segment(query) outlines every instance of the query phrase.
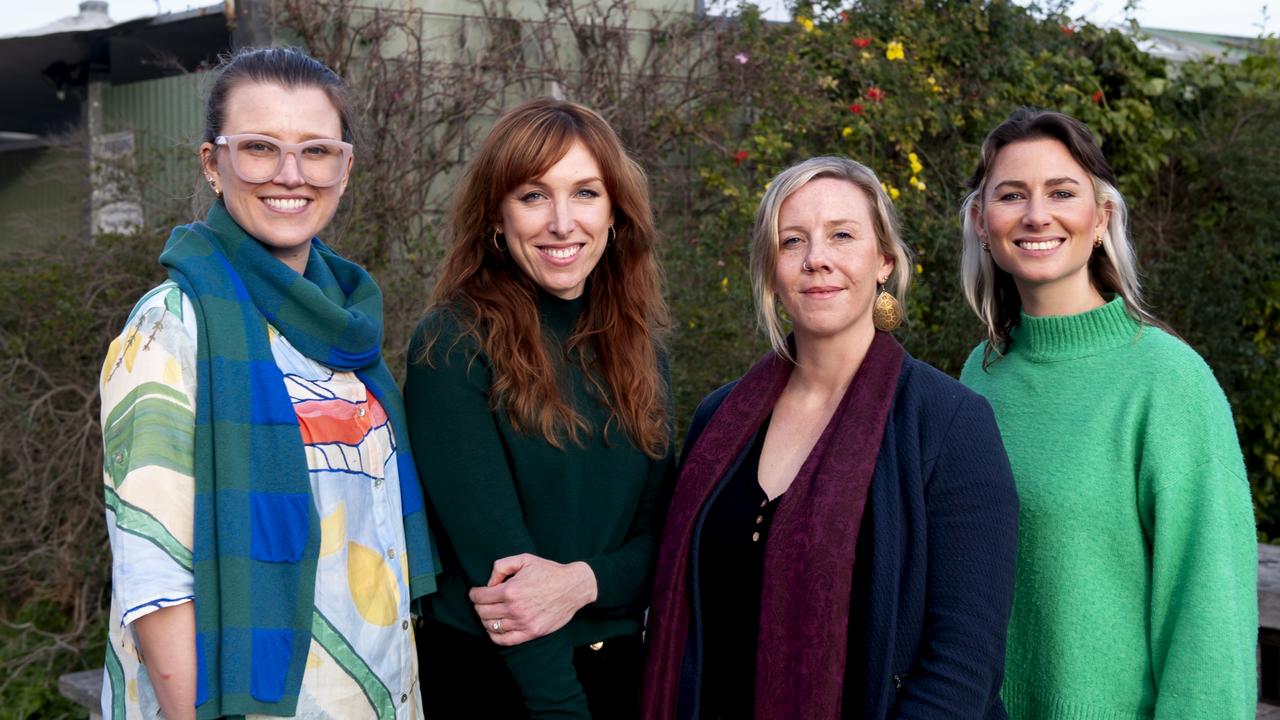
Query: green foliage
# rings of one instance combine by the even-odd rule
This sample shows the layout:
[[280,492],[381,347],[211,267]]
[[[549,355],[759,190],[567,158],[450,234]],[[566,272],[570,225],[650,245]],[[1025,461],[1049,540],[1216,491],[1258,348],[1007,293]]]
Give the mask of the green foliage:
[[[1150,285],[1148,300],[1212,364],[1234,407],[1264,538],[1276,535],[1280,512],[1280,282],[1271,278],[1278,256],[1280,156],[1269,150],[1280,127],[1280,68],[1273,45],[1260,42],[1256,54],[1238,66],[1207,60],[1175,65],[1143,53],[1128,36],[1007,2],[866,0],[848,8],[832,0],[799,3],[793,23],[765,23],[751,6],[743,7],[733,33],[722,39],[717,73],[725,93],[702,109],[706,122],[720,132],[697,136],[690,150],[703,186],[692,227],[682,229],[667,258],[674,312],[681,319],[675,357],[683,418],[700,392],[744,371],[760,342],[744,331],[750,321],[748,296],[732,290],[748,286],[745,256],[752,214],[770,177],[791,164],[816,155],[847,155],[874,168],[895,200],[905,240],[915,249],[916,274],[905,328],[898,334],[913,354],[955,375],[981,334],[957,283],[960,230],[957,214],[984,135],[1018,106],[1029,105],[1065,111],[1091,125],[1115,169],[1132,212],[1133,235]],[[716,292],[724,277],[730,292]]]
[[0,537],[0,586],[6,589],[0,608],[0,706],[9,717],[69,717],[75,715],[57,693],[58,674],[101,664],[110,566],[103,523],[102,458],[98,421],[97,376],[110,339],[119,332],[134,301],[161,276],[155,259],[163,236],[145,234],[127,237],[102,237],[94,244],[64,238],[46,248],[8,256],[0,269],[0,374],[7,390],[0,397],[0,523],[6,530]]

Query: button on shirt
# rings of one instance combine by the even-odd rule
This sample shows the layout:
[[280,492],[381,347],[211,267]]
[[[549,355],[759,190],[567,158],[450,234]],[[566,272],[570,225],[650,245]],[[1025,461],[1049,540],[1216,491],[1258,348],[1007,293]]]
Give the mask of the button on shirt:
[[755,668],[764,575],[764,554],[769,531],[779,499],[770,500],[759,484],[758,465],[768,424],[766,420],[737,470],[713,499],[707,511],[700,537],[698,581],[702,607],[704,647],[702,704],[703,718],[751,718],[753,713]]

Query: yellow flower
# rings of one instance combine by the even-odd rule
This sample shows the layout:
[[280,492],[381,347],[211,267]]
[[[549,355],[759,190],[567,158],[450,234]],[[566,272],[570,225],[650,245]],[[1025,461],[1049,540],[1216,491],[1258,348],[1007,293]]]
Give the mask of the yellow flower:
[[922,275],[924,269],[922,264],[918,263],[917,263],[915,267],[916,274],[918,275]]
[[830,90],[834,90],[839,86],[839,81],[828,74],[818,80],[818,86],[823,89]]
[[909,153],[908,158],[912,174],[917,175],[923,170],[923,166],[920,162],[916,153]]
[[872,55],[866,50],[860,52],[861,60],[864,62],[871,59]]
[[845,126],[841,131],[842,137],[846,138],[850,137],[853,133],[853,128],[849,126]]
[[805,32],[812,32],[814,28],[814,24],[813,20],[807,17],[802,16],[797,18],[797,23],[803,28]]
[[728,291],[729,280],[727,276],[724,276],[720,282],[720,288],[722,292],[727,293]]
[[891,61],[896,60],[903,60],[905,57],[904,46],[902,42],[898,41],[893,41],[887,44],[885,53],[886,59]]
[[881,181],[881,185],[883,190],[890,196],[891,200],[897,200],[900,195],[900,191],[896,188],[886,182]]
[[922,192],[926,190],[926,184],[917,177],[918,176],[913,175],[909,180],[909,184],[918,191]]

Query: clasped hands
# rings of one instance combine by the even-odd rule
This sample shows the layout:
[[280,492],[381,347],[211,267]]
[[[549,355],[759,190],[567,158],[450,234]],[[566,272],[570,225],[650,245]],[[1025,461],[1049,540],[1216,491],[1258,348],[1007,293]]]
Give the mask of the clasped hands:
[[514,646],[551,633],[566,625],[578,610],[596,599],[597,589],[594,573],[584,561],[563,564],[525,553],[496,560],[486,586],[471,588],[469,595],[490,639],[500,646]]

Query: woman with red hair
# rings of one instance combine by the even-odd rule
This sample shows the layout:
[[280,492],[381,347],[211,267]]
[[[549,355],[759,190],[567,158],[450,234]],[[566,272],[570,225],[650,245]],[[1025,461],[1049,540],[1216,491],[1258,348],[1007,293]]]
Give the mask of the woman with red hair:
[[668,323],[654,249],[655,231],[643,172],[627,155],[612,128],[597,113],[568,102],[542,98],[522,104],[500,119],[467,170],[455,197],[448,226],[452,243],[431,303],[411,346],[406,392],[411,435],[426,491],[440,523],[444,572],[421,634],[423,694],[428,717],[626,717],[636,715],[642,662],[640,635],[655,548],[651,519],[656,492],[671,465],[669,376],[660,338]]

